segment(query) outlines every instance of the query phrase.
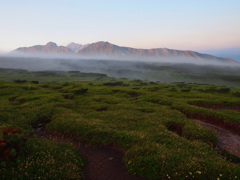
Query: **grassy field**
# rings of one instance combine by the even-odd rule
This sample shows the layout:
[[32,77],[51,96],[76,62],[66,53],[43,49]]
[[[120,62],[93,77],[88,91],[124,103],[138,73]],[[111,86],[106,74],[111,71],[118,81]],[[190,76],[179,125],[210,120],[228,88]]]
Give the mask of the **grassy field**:
[[70,144],[60,144],[38,139],[34,130],[39,124],[46,124],[46,129],[51,132],[57,132],[63,135],[74,135],[80,143],[85,142],[92,144],[117,146],[125,152],[124,159],[128,172],[137,176],[153,179],[238,179],[240,175],[240,167],[232,163],[228,157],[221,156],[214,148],[217,142],[217,134],[213,131],[201,126],[190,118],[212,119],[223,122],[231,128],[233,124],[236,130],[240,130],[240,113],[232,110],[214,110],[201,107],[202,106],[240,106],[240,90],[235,88],[220,87],[212,85],[206,85],[179,83],[168,84],[136,80],[119,79],[111,78],[101,74],[89,74],[77,72],[34,72],[5,70],[0,72],[0,118],[1,134],[0,138],[1,162],[1,178],[6,179],[79,179],[83,178],[83,168],[86,162]]

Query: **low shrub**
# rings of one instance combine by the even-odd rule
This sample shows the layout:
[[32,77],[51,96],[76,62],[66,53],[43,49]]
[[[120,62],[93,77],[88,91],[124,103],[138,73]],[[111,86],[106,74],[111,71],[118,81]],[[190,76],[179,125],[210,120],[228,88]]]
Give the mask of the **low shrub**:
[[16,83],[23,83],[28,82],[26,80],[22,80],[18,79],[13,81]]
[[32,84],[39,84],[39,81],[31,81]]
[[73,99],[74,98],[74,94],[70,93],[66,93],[68,94],[63,94],[63,97],[66,99]]
[[121,81],[117,81],[115,82],[111,82],[103,83],[104,86],[128,86],[128,84],[126,84]]
[[74,89],[73,91],[75,95],[81,95],[87,93],[88,89],[89,88],[77,88],[79,89]]
[[190,89],[181,89],[181,92],[190,92],[192,90]]
[[230,92],[230,88],[226,88],[228,87],[224,88],[221,88],[217,91],[220,93],[229,93]]
[[24,131],[17,127],[2,127],[0,130],[0,157],[1,165],[2,165],[6,164],[3,162],[9,162],[15,158],[16,158],[17,155],[20,149],[24,144],[27,140],[27,135]]

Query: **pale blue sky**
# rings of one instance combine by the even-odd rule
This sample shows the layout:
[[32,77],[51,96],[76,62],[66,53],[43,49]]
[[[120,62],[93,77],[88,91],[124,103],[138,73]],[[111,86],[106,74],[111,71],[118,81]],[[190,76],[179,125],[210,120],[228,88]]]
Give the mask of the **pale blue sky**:
[[99,41],[107,41],[122,46],[127,46],[139,48],[150,48],[165,47],[173,49],[185,49],[198,50],[223,48],[240,47],[240,0],[146,0],[46,0],[0,0],[0,51],[9,51],[21,46],[29,46],[39,44],[45,44],[49,41],[53,41],[60,45],[65,45],[71,42],[84,44]]

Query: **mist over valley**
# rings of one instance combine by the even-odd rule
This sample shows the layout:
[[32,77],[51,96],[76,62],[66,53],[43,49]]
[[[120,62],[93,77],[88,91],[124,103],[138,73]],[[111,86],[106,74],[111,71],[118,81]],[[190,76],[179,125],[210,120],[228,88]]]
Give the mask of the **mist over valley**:
[[175,82],[198,83],[202,83],[220,85],[224,85],[234,87],[239,87],[240,83],[240,68],[239,63],[229,58],[225,58],[217,57],[192,51],[187,51],[173,50],[164,48],[152,49],[137,49],[125,47],[121,47],[107,42],[100,41],[98,42],[84,45],[75,43],[71,43],[66,46],[58,46],[56,43],[50,42],[45,45],[39,45],[28,47],[19,48],[8,54],[2,55],[0,58],[0,68],[21,69],[32,71],[77,71],[91,73],[100,73],[105,74],[110,77],[120,78],[137,79],[151,81],[155,81],[167,83]]
[[16,57],[2,56],[0,59],[0,68],[15,69],[21,69],[29,71],[62,71],[66,72],[71,71],[76,71],[90,73],[98,73],[105,74],[110,77],[121,78],[135,79],[167,83],[176,82],[197,83],[221,85],[233,87],[240,87],[240,67],[238,64],[226,63],[213,63],[209,64],[201,62],[199,63],[192,63],[193,59],[184,60],[180,59],[176,60],[170,59],[163,61],[158,61],[154,60],[150,61],[138,60],[116,60],[106,59],[108,60],[100,59],[79,59],[75,57],[73,58],[66,57],[62,58],[57,57],[53,58],[53,56],[42,58],[44,57]]

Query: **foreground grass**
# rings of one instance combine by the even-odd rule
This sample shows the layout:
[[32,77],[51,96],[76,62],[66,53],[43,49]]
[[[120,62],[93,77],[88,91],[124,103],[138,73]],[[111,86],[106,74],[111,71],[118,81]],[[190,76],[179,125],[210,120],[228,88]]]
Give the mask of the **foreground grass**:
[[82,179],[83,177],[82,169],[85,163],[85,162],[78,154],[73,148],[70,144],[57,144],[52,142],[44,141],[33,138],[34,139],[30,139],[22,150],[16,162],[7,165],[1,169],[1,178],[4,179]]
[[203,104],[213,103],[219,105],[240,105],[240,99],[236,94],[240,91],[236,89],[225,90],[221,87],[214,87],[215,91],[210,91],[213,87],[206,85],[184,84],[165,84],[123,80],[122,84],[117,81],[104,81],[100,84],[93,81],[89,86],[89,82],[85,83],[50,84],[46,85],[29,83],[14,83],[1,81],[0,119],[1,126],[14,125],[27,131],[30,135],[29,140],[19,153],[16,162],[2,167],[1,172],[7,180],[14,177],[25,178],[52,178],[61,179],[81,178],[84,161],[73,149],[70,145],[59,145],[49,142],[38,140],[34,137],[33,128],[40,123],[47,123],[47,130],[76,136],[80,142],[85,141],[89,143],[107,145],[112,144],[119,147],[125,151],[124,161],[129,172],[138,176],[154,179],[164,179],[168,178],[181,179],[214,179],[218,178],[225,179],[237,179],[240,174],[240,168],[226,160],[221,158],[214,149],[217,142],[217,136],[215,132],[199,125],[195,122],[187,119],[186,114],[192,114],[210,117],[217,117],[226,122],[234,122],[239,124],[239,113],[228,113],[228,110],[216,111],[195,106],[199,101]]

